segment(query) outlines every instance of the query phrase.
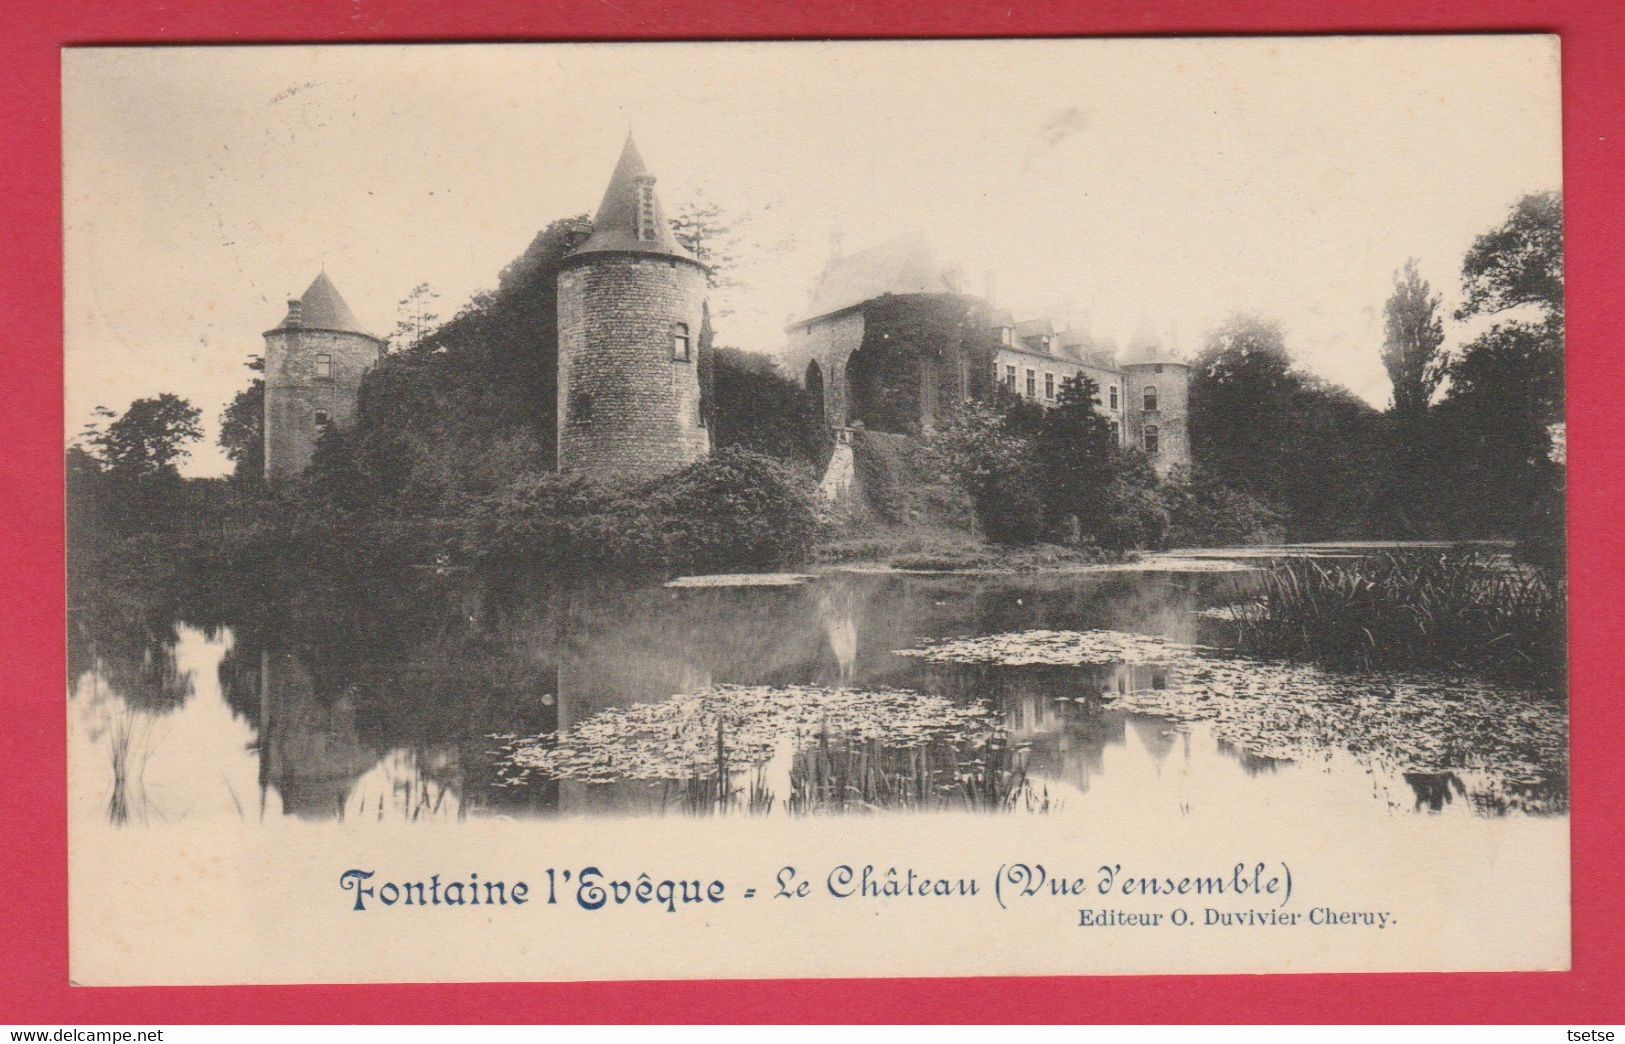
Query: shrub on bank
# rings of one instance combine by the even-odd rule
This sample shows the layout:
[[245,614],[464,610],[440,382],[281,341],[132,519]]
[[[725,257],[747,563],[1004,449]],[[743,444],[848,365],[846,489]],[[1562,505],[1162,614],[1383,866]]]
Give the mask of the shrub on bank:
[[471,502],[462,521],[457,557],[493,575],[622,574],[764,570],[798,565],[809,557],[817,529],[812,478],[801,469],[754,452],[729,447],[675,473],[630,489],[612,488],[580,475],[546,473],[525,475],[498,492]]

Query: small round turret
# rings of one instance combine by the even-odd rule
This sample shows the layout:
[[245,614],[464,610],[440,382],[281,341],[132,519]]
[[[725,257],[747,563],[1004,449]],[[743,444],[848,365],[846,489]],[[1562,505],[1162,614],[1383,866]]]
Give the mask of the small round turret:
[[1130,342],[1121,365],[1125,377],[1127,443],[1148,453],[1159,474],[1165,474],[1175,467],[1189,467],[1191,460],[1188,420],[1190,366],[1167,349],[1150,323],[1142,322]]
[[271,482],[297,476],[308,466],[321,433],[330,425],[347,426],[354,420],[362,377],[380,359],[386,343],[362,330],[352,312],[324,272],[320,273],[301,297],[288,302],[288,313],[279,325],[265,333],[265,390],[263,424],[266,479]]

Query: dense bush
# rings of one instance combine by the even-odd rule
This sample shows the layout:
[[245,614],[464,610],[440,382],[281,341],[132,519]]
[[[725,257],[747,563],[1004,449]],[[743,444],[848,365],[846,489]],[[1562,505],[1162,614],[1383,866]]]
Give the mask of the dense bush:
[[1280,512],[1260,498],[1232,488],[1201,472],[1181,469],[1171,474],[1161,488],[1161,499],[1169,518],[1168,543],[1175,546],[1202,546],[1269,543],[1283,540],[1284,528]]
[[528,575],[543,577],[772,569],[799,565],[809,557],[817,529],[811,473],[764,455],[736,448],[725,449],[670,476],[633,488],[611,488],[576,474],[529,473],[500,491],[472,501],[460,526],[457,557],[498,578]]
[[865,430],[860,427],[853,435],[852,445],[857,482],[865,504],[879,522],[892,525],[941,527],[968,531],[974,527],[974,514],[970,500],[958,482],[944,471],[942,457],[930,438]]
[[950,413],[939,425],[934,438],[947,472],[957,480],[971,500],[977,522],[986,538],[996,543],[1030,543],[1045,537],[1044,504],[1040,492],[1043,475],[1029,438],[1006,423],[1006,418],[992,406],[971,402]]
[[799,565],[809,557],[817,530],[813,484],[810,472],[751,451],[725,448],[669,477],[652,484],[631,498],[631,506],[645,512],[638,529],[655,534],[655,563],[666,570],[711,571],[778,568]]

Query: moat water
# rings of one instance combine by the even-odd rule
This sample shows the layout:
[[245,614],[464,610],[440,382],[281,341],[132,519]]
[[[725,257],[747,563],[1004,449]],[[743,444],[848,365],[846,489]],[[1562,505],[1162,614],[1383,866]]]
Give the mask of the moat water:
[[1120,822],[1183,816],[1491,817],[1558,816],[1567,814],[1567,717],[1562,699],[1465,677],[1334,670],[1226,654],[1235,625],[1218,610],[1256,581],[1252,555],[1240,552],[1154,559],[1136,568],[1021,576],[836,573],[764,586],[665,586],[494,599],[437,579],[378,612],[251,623],[153,625],[140,606],[80,605],[70,621],[69,795],[75,821],[119,824],[430,821],[583,815],[886,816],[947,809],[1050,816],[1092,814]]

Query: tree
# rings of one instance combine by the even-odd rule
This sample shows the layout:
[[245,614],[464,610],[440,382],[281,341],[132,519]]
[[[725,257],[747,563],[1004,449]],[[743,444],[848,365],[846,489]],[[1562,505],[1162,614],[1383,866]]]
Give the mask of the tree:
[[1189,414],[1193,456],[1198,466],[1235,487],[1271,500],[1279,497],[1283,477],[1280,468],[1282,450],[1289,444],[1291,398],[1297,386],[1280,324],[1254,316],[1236,314],[1210,333],[1192,369]]
[[1374,496],[1384,457],[1379,415],[1349,392],[1294,368],[1279,324],[1256,317],[1236,315],[1211,333],[1192,370],[1189,421],[1195,465],[1207,476],[1282,512],[1291,536],[1324,540],[1362,535],[1371,527]]
[[417,345],[432,330],[439,319],[439,314],[434,309],[440,295],[431,289],[429,283],[419,283],[398,303],[396,327],[388,339],[392,349],[400,350]]
[[732,224],[718,205],[705,196],[695,196],[680,205],[670,223],[676,239],[707,267],[708,284],[713,289],[737,286],[734,278],[736,241]]
[[1393,386],[1393,408],[1396,414],[1413,417],[1425,412],[1444,374],[1442,321],[1438,313],[1441,297],[1432,293],[1429,285],[1419,274],[1416,259],[1411,257],[1394,277],[1394,289],[1385,306],[1385,336],[1381,356]]
[[1528,194],[1517,202],[1502,225],[1476,238],[1462,263],[1464,302],[1454,315],[1459,321],[1528,304],[1542,308],[1548,318],[1561,317],[1563,310],[1563,201],[1559,191]]
[[164,393],[155,397],[135,400],[122,416],[108,424],[104,430],[94,436],[99,455],[112,477],[122,480],[140,480],[163,476],[177,476],[176,463],[188,456],[187,444],[201,439],[200,411],[185,400],[171,393]]
[[1053,533],[1062,530],[1068,519],[1076,519],[1083,533],[1098,534],[1105,520],[1100,517],[1106,499],[1104,494],[1114,475],[1115,446],[1108,421],[1096,409],[1100,390],[1095,382],[1082,374],[1062,380],[1056,406],[1044,412],[1040,419],[1034,448],[1045,475],[1046,524]]
[[1043,537],[1043,503],[1039,493],[1042,477],[1031,439],[1012,432],[999,411],[988,405],[973,401],[961,405],[942,418],[934,434],[933,443],[944,463],[944,470],[955,478],[971,499],[977,521],[988,540],[999,543],[1028,543]]
[[[1526,548],[1542,548],[1542,559],[1560,561],[1563,536],[1563,466],[1552,458],[1553,428],[1563,421],[1563,284],[1561,195],[1551,191],[1522,197],[1501,226],[1476,238],[1463,263],[1464,301],[1457,318],[1486,315],[1504,318],[1461,349],[1448,365],[1449,385],[1429,440],[1438,447],[1437,511],[1452,534],[1520,537]],[[1522,317],[1513,309],[1537,309],[1536,318]]]
[[[256,376],[247,388],[239,392],[221,415],[218,442],[234,465],[233,481],[241,485],[256,485],[264,479],[264,434],[263,421],[265,390],[263,378]],[[263,373],[264,359],[254,355],[246,365],[252,372]]]
[[1561,406],[1561,366],[1543,324],[1499,324],[1473,342],[1450,364],[1450,389],[1440,408],[1433,434],[1446,467],[1439,498],[1453,529],[1462,535],[1507,536],[1523,534],[1531,523],[1531,511],[1545,512],[1554,484],[1561,482],[1562,467],[1551,459],[1548,419]]

